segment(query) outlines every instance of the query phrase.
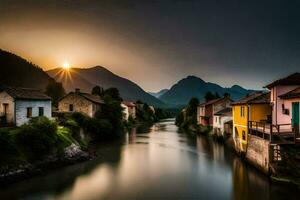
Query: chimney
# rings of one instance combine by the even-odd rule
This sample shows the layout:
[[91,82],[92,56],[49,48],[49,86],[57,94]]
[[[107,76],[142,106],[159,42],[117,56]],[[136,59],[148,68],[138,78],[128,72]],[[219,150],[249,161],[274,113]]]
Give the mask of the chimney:
[[80,93],[80,89],[78,88],[76,88],[75,91],[76,94]]

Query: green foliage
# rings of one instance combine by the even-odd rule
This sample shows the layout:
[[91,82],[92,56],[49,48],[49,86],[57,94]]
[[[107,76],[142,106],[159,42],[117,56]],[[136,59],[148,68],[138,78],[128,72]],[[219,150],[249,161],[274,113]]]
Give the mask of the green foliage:
[[176,117],[175,122],[175,123],[177,126],[181,126],[183,124],[184,120],[184,113],[182,110],[181,113],[180,111]]
[[91,135],[94,140],[106,139],[110,139],[114,138],[115,134],[114,136],[112,133],[113,128],[111,124],[108,120],[102,119],[91,118],[87,120],[86,125],[86,131]]
[[155,117],[157,121],[162,119],[171,118],[172,116],[172,114],[168,111],[164,109],[159,108],[155,108]]
[[80,127],[74,119],[68,119],[65,123],[65,125],[63,125],[71,131],[71,136],[78,141],[81,139],[80,136]]
[[84,127],[85,125],[86,120],[90,117],[82,113],[78,112],[73,112],[75,113],[72,113],[71,117],[79,126]]
[[217,98],[219,98],[219,94],[218,93],[214,94],[212,92],[208,91],[207,93],[206,91],[205,98],[206,103],[207,102],[213,100]]
[[104,96],[108,96],[112,99],[120,102],[122,101],[122,97],[121,99],[119,91],[117,88],[109,88],[104,91]]
[[175,123],[176,125],[185,129],[196,129],[197,125],[197,108],[199,104],[199,100],[195,97],[190,100],[188,105],[187,106],[184,111],[181,112],[177,115]]
[[103,88],[99,86],[96,86],[92,88],[92,90],[91,94],[100,96],[104,96],[104,89]]
[[57,124],[53,121],[52,121],[45,117],[32,118],[29,123],[21,126],[18,130],[17,134],[15,135],[17,144],[27,158],[31,160],[32,159],[34,160],[39,158],[50,153],[55,147],[57,143],[58,139],[56,132],[57,132]]
[[6,157],[10,155],[13,155],[17,153],[17,150],[14,144],[13,139],[10,134],[10,130],[7,128],[0,128],[0,153],[1,157]]
[[148,105],[149,104],[143,103],[138,103],[138,105],[136,111],[136,117],[137,121],[142,122],[147,122],[152,123],[156,121],[156,117],[153,111]]
[[58,102],[60,98],[61,98],[65,95],[65,91],[62,84],[63,83],[57,82],[53,79],[50,79],[48,84],[46,88],[46,92],[45,93],[52,98],[52,101],[53,105],[57,107],[58,106]]

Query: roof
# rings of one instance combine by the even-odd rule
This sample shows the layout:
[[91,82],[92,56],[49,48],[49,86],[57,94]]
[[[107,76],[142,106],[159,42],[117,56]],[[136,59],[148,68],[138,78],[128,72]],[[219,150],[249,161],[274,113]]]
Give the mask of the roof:
[[278,85],[300,85],[300,73],[294,73],[286,77],[275,81],[265,86],[265,87],[270,89],[271,88]]
[[283,99],[298,98],[300,97],[300,87],[299,87],[295,89],[279,96],[279,97]]
[[232,105],[250,104],[265,104],[270,103],[270,92],[258,92],[251,94],[232,103]]
[[1,87],[1,92],[4,91],[8,93],[9,95],[15,99],[24,100],[51,100],[51,98],[45,94],[40,90],[31,88],[10,87],[9,87],[5,86],[6,87]]
[[[217,103],[218,102],[222,100],[224,100],[229,97],[221,97],[223,98],[219,98],[211,100],[210,101],[199,104],[199,106],[206,106]],[[228,100],[233,101],[231,99]]]
[[135,107],[136,106],[134,102],[126,101],[121,102],[128,107]]
[[223,116],[225,116],[230,115],[228,116],[232,115],[232,108],[231,107],[227,107],[215,113],[214,115]]
[[100,96],[94,95],[88,93],[78,92],[71,92],[69,93],[65,96],[61,99],[63,99],[68,96],[71,95],[78,95],[94,103],[100,104],[104,104],[104,102],[101,98]]

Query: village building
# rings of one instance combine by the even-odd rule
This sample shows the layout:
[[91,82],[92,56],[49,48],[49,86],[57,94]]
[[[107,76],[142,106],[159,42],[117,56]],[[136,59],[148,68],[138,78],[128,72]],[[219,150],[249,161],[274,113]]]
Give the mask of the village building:
[[229,96],[227,96],[225,97],[216,99],[200,104],[199,105],[197,108],[197,123],[203,126],[213,126],[213,118],[214,114],[225,108],[230,107],[232,101]]
[[101,108],[101,107],[104,103],[100,96],[94,95],[87,93],[81,92],[80,89],[76,89],[75,92],[71,92],[59,100],[58,105],[58,112],[70,113],[73,112],[80,112],[85,114],[91,117],[94,117],[96,112],[102,109]]
[[0,89],[0,117],[1,121],[0,125],[13,125],[20,126],[28,122],[31,118],[40,116],[44,116],[50,118],[52,117],[51,98],[39,90],[35,89],[28,88],[8,87],[4,87]]
[[222,136],[225,137],[232,134],[232,127],[233,129],[232,120],[232,109],[231,107],[227,107],[215,113],[213,117],[213,133],[218,136]]
[[272,109],[270,105],[270,92],[256,92],[241,99],[233,103],[232,104],[233,126],[233,136],[235,147],[238,152],[246,152],[248,142],[249,126],[252,127],[252,125],[256,127],[256,124],[252,124],[252,122],[263,123],[271,122]]
[[121,105],[123,108],[124,119],[127,120],[128,120],[130,116],[134,119],[136,118],[136,104],[133,102],[127,101],[123,101],[121,104]]
[[299,130],[299,104],[300,100],[299,96],[300,78],[300,73],[294,73],[282,79],[277,80],[266,86],[271,92],[271,103],[273,108],[272,119],[272,124],[275,125],[280,126],[280,128],[286,132],[291,132],[294,127]]

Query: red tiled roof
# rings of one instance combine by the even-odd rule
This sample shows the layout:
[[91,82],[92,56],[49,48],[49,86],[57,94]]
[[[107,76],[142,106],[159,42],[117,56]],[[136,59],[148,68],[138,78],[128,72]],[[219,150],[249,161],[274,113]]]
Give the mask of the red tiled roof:
[[101,98],[100,96],[94,95],[88,93],[78,92],[71,92],[69,93],[65,96],[60,99],[61,100],[68,96],[73,94],[78,95],[94,103],[100,104],[104,104],[104,102]]
[[226,107],[228,108],[225,108],[215,113],[214,115],[223,116],[231,116],[232,114],[232,108],[230,107]]
[[286,77],[275,81],[265,86],[265,87],[270,89],[271,88],[277,85],[300,85],[300,73],[295,73],[293,74],[292,74]]

